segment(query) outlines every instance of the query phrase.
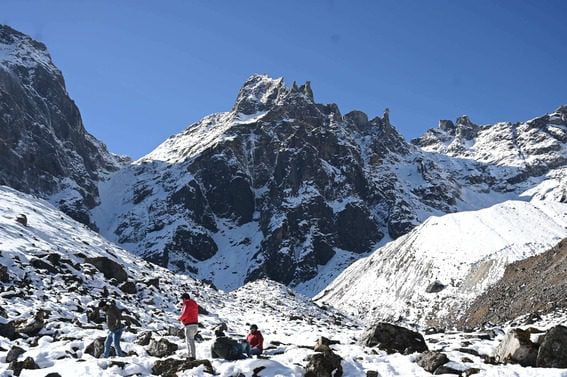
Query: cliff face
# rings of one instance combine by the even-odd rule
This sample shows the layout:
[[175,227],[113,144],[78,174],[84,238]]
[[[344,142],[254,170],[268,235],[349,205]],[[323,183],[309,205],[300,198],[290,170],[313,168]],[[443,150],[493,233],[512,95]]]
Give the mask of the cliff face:
[[32,193],[49,199],[74,218],[92,226],[88,211],[98,203],[97,181],[106,173],[117,170],[119,164],[118,159],[107,152],[106,147],[85,131],[78,109],[67,93],[62,73],[55,67],[45,46],[29,37],[6,26],[0,26],[0,183],[27,193]]

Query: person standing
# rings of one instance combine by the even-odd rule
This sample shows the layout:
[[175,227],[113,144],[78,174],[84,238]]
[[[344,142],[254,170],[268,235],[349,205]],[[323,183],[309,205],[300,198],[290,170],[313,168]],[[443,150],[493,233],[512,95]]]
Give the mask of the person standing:
[[187,347],[188,351],[188,357],[194,361],[196,357],[195,343],[194,338],[197,333],[198,329],[198,304],[192,299],[188,293],[184,293],[181,297],[182,303],[183,305],[179,319],[184,327]]
[[121,312],[117,307],[114,301],[109,302],[101,301],[98,306],[106,313],[106,321],[109,332],[104,345],[103,358],[109,358],[112,344],[113,342],[116,355],[120,357],[125,356],[120,346],[120,340],[124,327],[122,323],[122,316]]
[[250,326],[250,331],[246,339],[246,343],[247,343],[246,347],[245,352],[248,356],[254,355],[258,355],[262,354],[263,350],[263,343],[264,339],[261,333],[258,329],[257,325],[254,324]]

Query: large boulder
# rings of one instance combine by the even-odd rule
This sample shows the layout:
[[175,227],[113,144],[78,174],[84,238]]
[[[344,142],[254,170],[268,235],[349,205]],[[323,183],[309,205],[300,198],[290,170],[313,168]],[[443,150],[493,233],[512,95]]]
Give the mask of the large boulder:
[[[100,358],[103,354],[104,350],[104,345],[106,338],[107,337],[98,337],[85,348],[84,353],[88,354],[96,358]],[[114,348],[112,348],[110,353],[114,353]]]
[[21,334],[25,334],[29,336],[34,336],[38,334],[42,330],[45,325],[45,320],[48,316],[48,312],[44,310],[39,310],[32,319],[21,323],[16,326],[16,331]]
[[148,354],[155,357],[162,358],[168,356],[170,356],[178,350],[178,345],[170,342],[166,338],[162,338],[158,341],[152,339],[147,350]]
[[531,332],[517,328],[508,331],[496,350],[496,360],[501,363],[514,363],[519,364],[525,367],[530,366],[535,367],[538,353],[538,346],[530,340]]
[[429,351],[427,351],[420,354],[416,359],[416,363],[425,370],[431,373],[433,373],[440,367],[445,364],[449,362],[448,358],[444,353]]
[[341,377],[343,374],[343,370],[341,364],[342,358],[331,350],[328,345],[319,343],[316,345],[317,353],[307,356],[305,360],[307,361],[305,377]]
[[97,257],[86,258],[85,262],[93,265],[99,271],[108,279],[115,279],[119,283],[123,283],[128,280],[128,276],[126,272],[122,266],[118,263],[108,258],[108,257],[101,256]]
[[567,327],[559,325],[551,329],[546,333],[540,346],[537,354],[536,367],[561,368],[567,368]]
[[6,363],[10,363],[13,361],[17,361],[18,357],[26,352],[23,348],[17,346],[13,346],[9,351],[6,356],[5,361]]
[[152,369],[152,374],[161,376],[170,377],[176,377],[178,372],[184,371],[198,367],[202,365],[205,372],[211,374],[215,373],[213,368],[209,360],[183,360],[170,358],[163,360],[157,360]]
[[8,365],[8,369],[13,371],[13,372],[15,376],[19,376],[21,373],[23,369],[27,369],[31,370],[40,369],[33,358],[29,357],[20,362],[18,361],[13,361]]
[[429,350],[423,336],[419,333],[403,327],[383,322],[380,322],[366,330],[361,339],[361,344],[370,347],[376,347],[387,352],[389,354],[395,353],[410,354],[416,352],[424,352]]

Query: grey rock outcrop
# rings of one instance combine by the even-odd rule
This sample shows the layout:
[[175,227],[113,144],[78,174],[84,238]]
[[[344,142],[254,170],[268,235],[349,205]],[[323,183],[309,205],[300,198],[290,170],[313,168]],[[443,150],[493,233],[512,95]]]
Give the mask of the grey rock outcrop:
[[406,328],[388,323],[381,322],[368,328],[361,338],[361,344],[368,347],[376,347],[387,352],[389,354],[395,353],[408,354],[416,352],[424,352],[429,350],[423,336],[419,333]]
[[0,143],[0,184],[10,186],[22,192],[32,193],[51,200],[70,216],[83,223],[93,225],[87,211],[98,203],[97,183],[105,173],[117,170],[119,159],[111,155],[104,146],[84,129],[79,111],[67,92],[62,74],[54,65],[45,45],[5,25],[0,25],[0,46],[3,52],[0,62]]

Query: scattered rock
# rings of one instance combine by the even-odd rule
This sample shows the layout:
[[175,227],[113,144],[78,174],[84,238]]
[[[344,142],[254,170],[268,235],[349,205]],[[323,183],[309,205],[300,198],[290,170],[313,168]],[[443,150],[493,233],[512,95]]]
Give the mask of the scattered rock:
[[[96,358],[100,358],[103,354],[104,350],[104,345],[106,338],[107,337],[99,337],[91,343],[85,348],[84,353],[88,354]],[[115,348],[111,348],[111,353],[113,353]]]
[[47,270],[50,273],[54,274],[59,272],[59,270],[49,263],[40,259],[36,258],[32,258],[30,262],[30,265],[37,269]]
[[0,282],[7,283],[8,283],[10,279],[7,267],[3,266],[0,266]]
[[155,357],[162,358],[167,356],[171,356],[172,354],[178,350],[178,345],[170,342],[166,338],[162,338],[158,341],[152,339],[147,350],[148,354]]
[[159,278],[154,278],[152,279],[148,279],[143,281],[144,284],[148,286],[153,286],[158,289],[159,289]]
[[121,265],[107,257],[101,256],[99,257],[85,258],[85,263],[91,264],[99,271],[109,280],[114,278],[119,283],[123,283],[127,281],[128,277],[127,273]]
[[44,310],[40,310],[34,315],[33,319],[22,323],[15,328],[18,333],[29,335],[27,336],[34,336],[38,334],[45,324],[45,320],[48,316],[48,312]]
[[366,377],[380,377],[380,374],[376,371],[366,371]]
[[536,367],[556,368],[567,368],[567,327],[559,325],[548,330],[545,336],[537,354]]
[[40,369],[38,365],[35,362],[33,358],[29,357],[28,357],[21,362],[16,361],[12,361],[8,366],[8,370],[9,369],[13,371],[15,376],[19,376],[21,373],[23,369],[30,369],[28,370]]
[[205,372],[212,374],[215,373],[213,368],[209,360],[196,360],[192,361],[188,360],[183,360],[170,358],[163,360],[157,360],[152,369],[152,374],[157,375],[168,377],[173,377],[177,376],[177,373],[183,371],[197,367],[203,365],[205,368]]
[[16,222],[17,222],[23,225],[23,226],[27,226],[28,222],[27,221],[27,216],[24,214],[19,214],[16,218]]
[[136,342],[138,345],[145,346],[149,345],[150,342],[152,337],[152,332],[148,331],[142,333],[137,337]]
[[307,361],[305,377],[341,377],[343,374],[343,370],[341,364],[342,358],[336,354],[326,345],[321,344],[318,348],[320,352],[307,356],[305,360]]
[[530,339],[530,332],[517,328],[509,331],[497,348],[496,353],[496,359],[501,363],[516,363],[526,367],[527,366],[536,366],[536,361],[538,353],[538,348]]
[[452,374],[460,376],[462,372],[463,371],[459,370],[449,367],[445,365],[442,365],[433,372],[433,375]]
[[443,353],[431,351],[426,351],[417,356],[416,361],[418,365],[428,372],[432,373],[436,370],[441,366],[445,364],[449,361],[448,357]]
[[416,352],[423,352],[428,351],[428,348],[423,337],[420,333],[407,329],[403,327],[383,322],[381,322],[371,327],[363,334],[361,342],[363,346],[376,347],[387,352],[389,354],[395,353],[410,354]]
[[438,281],[436,281],[432,283],[426,288],[426,293],[437,293],[441,291],[446,288],[446,285],[445,285]]
[[17,346],[13,346],[7,354],[6,357],[5,361],[6,363],[10,363],[13,361],[17,361],[18,357],[26,352],[23,348]]
[[468,368],[470,369],[466,369],[463,374],[464,377],[468,377],[472,375],[480,373],[481,370],[478,368]]
[[0,336],[5,337],[11,340],[15,340],[18,337],[13,322],[10,322],[6,323],[0,323]]
[[131,281],[127,281],[120,285],[119,288],[120,290],[125,293],[130,294],[136,294],[137,292],[137,288],[135,283]]

